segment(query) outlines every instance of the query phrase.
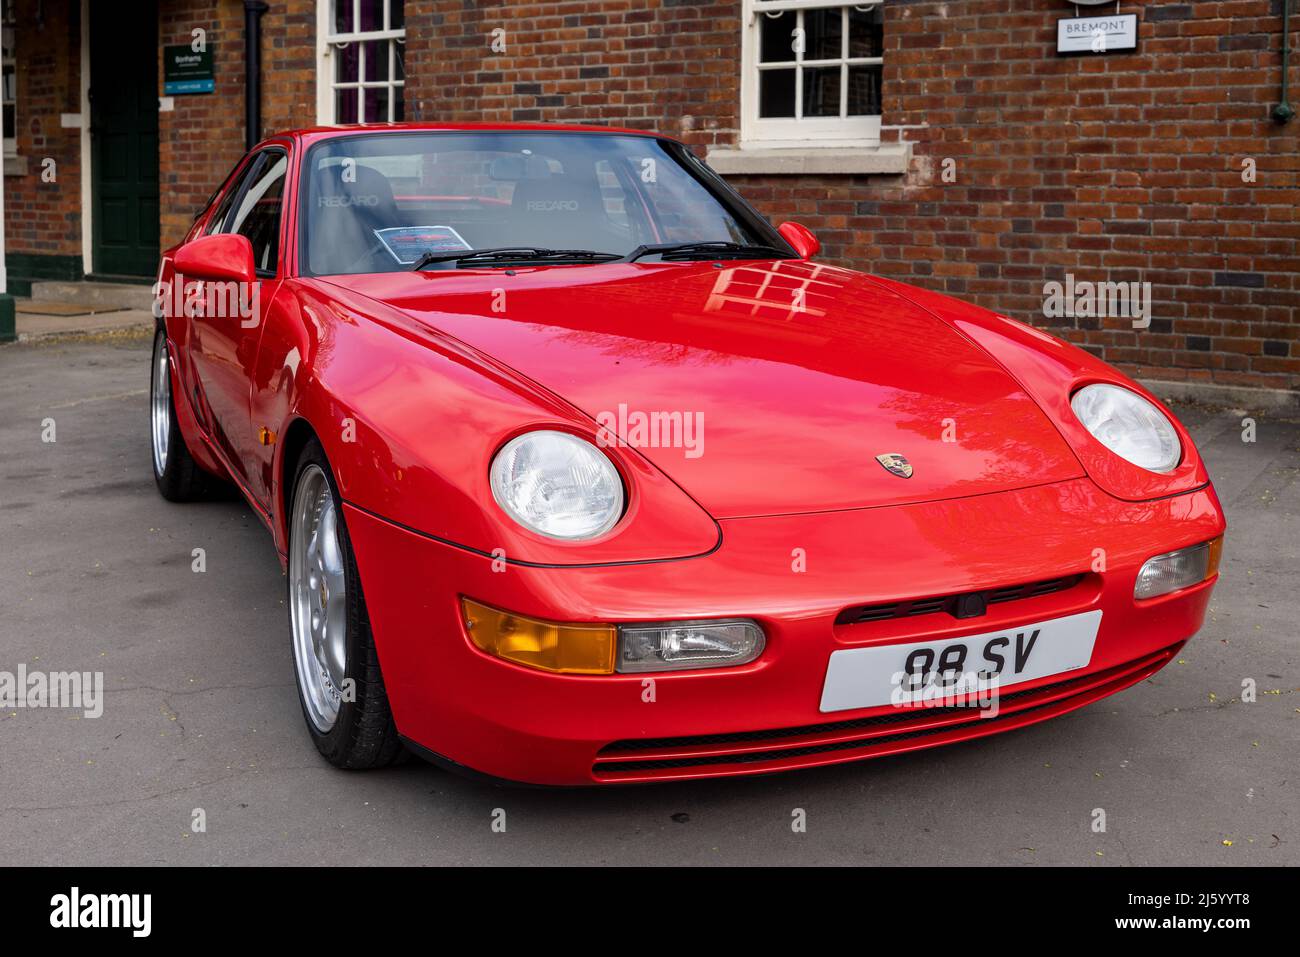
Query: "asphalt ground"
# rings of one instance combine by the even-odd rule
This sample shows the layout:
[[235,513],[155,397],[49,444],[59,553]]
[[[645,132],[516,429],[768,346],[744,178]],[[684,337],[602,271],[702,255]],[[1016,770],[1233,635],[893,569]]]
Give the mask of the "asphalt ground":
[[[149,338],[128,333],[115,338],[17,344],[0,351],[0,670],[103,671],[106,690],[102,717],[57,708],[0,710],[0,856],[9,865],[458,864],[819,864],[1186,865],[1300,864],[1300,422],[1257,414],[1254,443],[1242,441],[1244,411],[1178,406],[1207,460],[1230,520],[1222,575],[1206,625],[1173,665],[1120,695],[1030,728],[941,749],[780,776],[618,789],[539,790],[490,788],[416,761],[380,772],[340,772],[323,763],[308,738],[294,688],[283,578],[270,536],[240,501],[175,506],[160,499],[152,481],[147,428]],[[194,548],[206,550],[206,572],[191,571]],[[1097,808],[1106,812],[1106,832],[1093,831]],[[1242,700],[1245,679],[1255,682],[1255,701]],[[798,809],[806,815],[806,831],[791,828]],[[207,830],[192,829],[199,809]]]

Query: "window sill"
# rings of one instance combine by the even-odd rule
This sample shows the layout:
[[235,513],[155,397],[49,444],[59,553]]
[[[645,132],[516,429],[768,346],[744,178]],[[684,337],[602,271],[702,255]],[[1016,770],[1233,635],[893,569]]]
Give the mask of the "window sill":
[[4,176],[26,176],[28,169],[27,158],[18,154],[6,152],[3,157],[4,171]]
[[721,175],[769,174],[788,175],[858,174],[877,175],[902,175],[908,171],[911,155],[911,145],[905,143],[880,146],[850,148],[830,147],[769,148],[765,149],[709,149],[706,158],[709,166]]

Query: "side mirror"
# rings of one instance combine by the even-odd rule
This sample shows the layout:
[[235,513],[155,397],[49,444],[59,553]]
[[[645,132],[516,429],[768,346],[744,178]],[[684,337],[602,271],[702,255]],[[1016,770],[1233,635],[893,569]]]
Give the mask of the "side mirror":
[[189,278],[212,281],[233,281],[251,284],[257,280],[251,244],[247,237],[237,234],[213,234],[198,238],[180,247],[175,254],[174,267],[177,273]]
[[778,231],[790,244],[802,260],[809,260],[821,250],[820,243],[812,232],[807,227],[795,222],[785,222],[778,227]]

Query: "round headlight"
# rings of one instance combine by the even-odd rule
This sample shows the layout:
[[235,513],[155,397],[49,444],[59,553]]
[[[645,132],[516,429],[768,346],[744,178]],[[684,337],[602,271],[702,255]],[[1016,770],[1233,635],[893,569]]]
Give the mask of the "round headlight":
[[1160,410],[1145,398],[1125,388],[1108,384],[1094,384],[1081,389],[1071,398],[1071,406],[1078,419],[1096,439],[1117,455],[1138,466],[1154,472],[1169,472],[1177,466],[1181,458],[1181,445],[1173,426]]
[[624,493],[620,476],[610,460],[592,444],[569,433],[540,429],[517,437],[501,448],[490,466],[490,483],[495,500],[519,524],[542,535],[563,540],[583,540],[597,537],[614,526],[623,513]]

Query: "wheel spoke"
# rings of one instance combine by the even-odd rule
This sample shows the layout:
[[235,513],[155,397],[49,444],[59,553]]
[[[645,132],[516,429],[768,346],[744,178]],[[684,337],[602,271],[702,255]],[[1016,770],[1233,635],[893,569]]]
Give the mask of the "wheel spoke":
[[346,655],[345,628],[342,614],[331,614],[327,619],[325,638],[325,659],[336,688],[341,688],[346,672]]
[[332,501],[322,514],[320,532],[322,538],[320,556],[322,564],[327,574],[332,575],[337,574],[341,575],[343,570],[343,563],[341,547],[338,536],[337,517]]
[[345,593],[345,586],[346,578],[341,563],[337,566],[331,566],[327,564],[321,569],[320,573],[325,583],[328,593],[328,601],[332,605],[337,597],[340,601]]

